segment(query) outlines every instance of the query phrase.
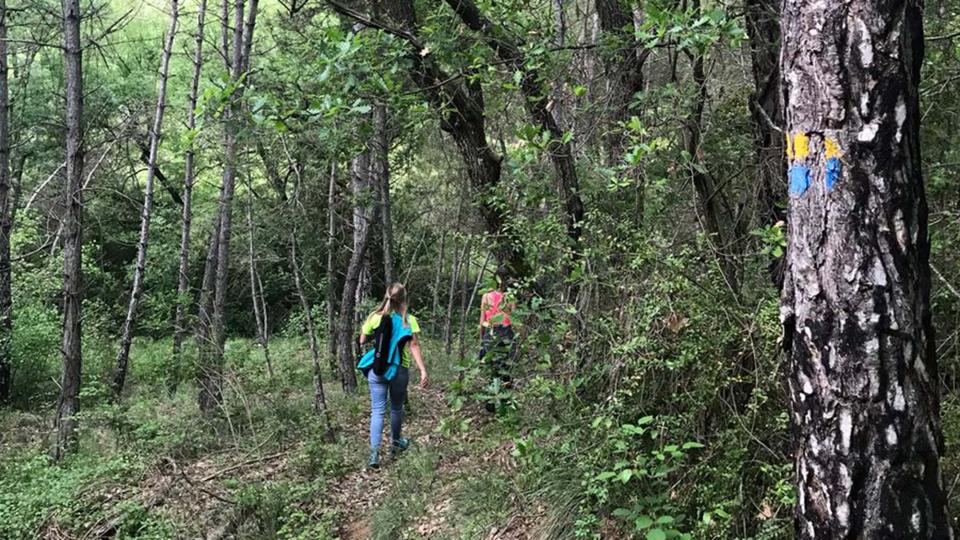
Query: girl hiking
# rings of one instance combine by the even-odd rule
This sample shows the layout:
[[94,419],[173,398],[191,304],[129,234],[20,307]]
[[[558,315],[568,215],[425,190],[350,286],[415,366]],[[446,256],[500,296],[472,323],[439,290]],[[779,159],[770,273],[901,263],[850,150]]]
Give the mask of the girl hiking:
[[[490,370],[491,375],[494,380],[498,379],[507,385],[511,379],[509,365],[515,353],[514,333],[510,316],[514,306],[505,299],[506,279],[502,272],[497,272],[497,288],[482,295],[480,321],[481,343],[480,360],[486,362]],[[492,404],[488,403],[488,409],[492,408]]]
[[362,356],[358,366],[367,378],[371,397],[370,450],[368,468],[379,468],[379,452],[388,397],[390,402],[391,457],[408,448],[410,440],[401,437],[403,410],[409,379],[410,356],[415,361],[420,373],[419,388],[424,389],[429,383],[417,335],[421,332],[418,321],[408,310],[406,291],[402,284],[394,283],[387,288],[382,305],[368,317],[362,326],[359,340],[361,344],[372,338],[375,347]]

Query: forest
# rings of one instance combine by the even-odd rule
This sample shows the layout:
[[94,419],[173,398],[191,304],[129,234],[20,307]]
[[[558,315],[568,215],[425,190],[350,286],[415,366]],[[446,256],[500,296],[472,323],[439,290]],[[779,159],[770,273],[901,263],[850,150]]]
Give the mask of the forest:
[[960,505],[960,190],[960,3],[953,0],[0,0],[0,538],[5,539],[682,539],[950,539]]

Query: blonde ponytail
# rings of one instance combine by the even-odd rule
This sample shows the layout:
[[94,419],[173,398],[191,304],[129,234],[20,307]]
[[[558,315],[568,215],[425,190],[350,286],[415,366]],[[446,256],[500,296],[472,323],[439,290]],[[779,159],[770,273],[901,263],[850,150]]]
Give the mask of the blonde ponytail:
[[382,316],[386,316],[393,312],[399,313],[402,317],[404,326],[408,326],[407,313],[407,300],[406,291],[404,285],[398,282],[393,282],[387,289],[382,303],[376,312]]

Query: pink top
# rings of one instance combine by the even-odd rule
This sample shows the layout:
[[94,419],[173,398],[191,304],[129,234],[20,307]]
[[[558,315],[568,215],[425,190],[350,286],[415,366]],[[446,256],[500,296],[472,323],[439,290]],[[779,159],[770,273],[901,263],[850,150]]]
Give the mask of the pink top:
[[511,322],[509,314],[502,310],[501,305],[504,295],[501,291],[492,291],[486,295],[486,301],[490,307],[486,310],[482,312],[481,321],[485,326],[495,317],[502,315],[496,322],[492,323],[493,326],[510,326]]

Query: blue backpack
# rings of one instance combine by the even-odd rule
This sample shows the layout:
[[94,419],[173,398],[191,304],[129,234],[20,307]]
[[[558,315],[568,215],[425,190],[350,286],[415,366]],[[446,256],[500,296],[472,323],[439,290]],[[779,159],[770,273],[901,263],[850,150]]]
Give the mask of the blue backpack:
[[413,337],[412,329],[404,324],[403,317],[395,312],[388,316],[383,316],[379,325],[373,334],[373,348],[362,355],[358,362],[357,367],[367,377],[371,369],[377,375],[388,381],[392,380],[401,364],[402,350]]

